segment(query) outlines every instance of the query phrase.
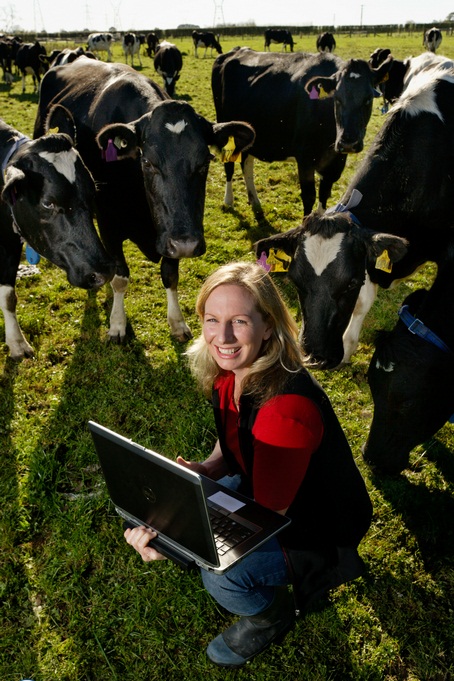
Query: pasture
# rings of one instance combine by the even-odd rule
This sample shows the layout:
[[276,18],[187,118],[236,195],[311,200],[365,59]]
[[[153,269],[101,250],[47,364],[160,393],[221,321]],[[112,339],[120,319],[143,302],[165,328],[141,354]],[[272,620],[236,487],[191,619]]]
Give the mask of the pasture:
[[[106,339],[112,296],[109,285],[93,295],[71,287],[61,271],[41,259],[39,273],[18,279],[18,315],[22,330],[35,349],[35,357],[17,363],[9,359],[0,318],[0,351],[1,549],[0,580],[2,601],[0,671],[1,681],[136,681],[220,679],[259,679],[263,681],[444,681],[454,678],[454,434],[449,423],[431,441],[413,451],[410,468],[394,479],[373,475],[360,456],[373,411],[366,376],[376,329],[394,327],[397,308],[409,291],[431,283],[435,270],[430,264],[392,292],[381,292],[362,331],[360,346],[349,367],[315,374],[333,401],[375,505],[372,527],[359,548],[368,568],[366,576],[333,592],[327,607],[302,618],[281,645],[273,646],[240,671],[230,672],[214,667],[205,657],[205,647],[230,621],[205,592],[197,573],[186,574],[169,562],[147,565],[123,540],[120,519],[109,503],[87,426],[91,418],[173,459],[179,454],[197,461],[208,455],[216,437],[211,407],[197,390],[187,370],[183,347],[170,339],[166,318],[166,300],[157,268],[129,243],[126,250],[132,279],[126,300],[129,333],[123,347],[108,343]],[[302,216],[295,163],[256,164],[256,184],[265,215],[258,221],[247,203],[240,172],[236,170],[235,209],[223,211],[224,173],[221,161],[216,157],[209,171],[205,215],[206,255],[180,262],[181,309],[195,336],[200,330],[193,308],[201,281],[218,265],[236,259],[253,259],[252,243],[260,238],[298,225]],[[174,41],[185,56],[175,98],[187,100],[204,117],[215,119],[210,83],[212,58],[194,57],[191,39]],[[422,35],[336,36],[338,55],[366,59],[376,47],[391,47],[395,57],[402,58],[422,52]],[[28,77],[24,96],[18,79],[11,88],[0,84],[0,117],[31,136],[38,101]],[[295,292],[283,275],[274,275],[296,318],[299,310]],[[336,204],[361,156],[348,158],[347,167],[329,205]],[[365,146],[383,122],[380,99],[375,101]],[[315,51],[315,35],[296,39],[295,50]],[[445,35],[439,53],[454,58],[454,37]],[[142,72],[160,82],[150,58],[142,56]],[[262,51],[262,38],[240,41]],[[114,60],[125,61],[118,41],[113,48]],[[220,39],[224,52],[240,42]]]

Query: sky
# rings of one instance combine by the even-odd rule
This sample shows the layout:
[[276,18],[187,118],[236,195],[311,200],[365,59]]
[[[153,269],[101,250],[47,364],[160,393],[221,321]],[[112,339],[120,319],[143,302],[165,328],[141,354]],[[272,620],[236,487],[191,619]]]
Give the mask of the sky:
[[72,0],[16,0],[4,3],[0,0],[0,32],[9,32],[13,30],[24,30],[53,32],[78,30],[103,31],[113,27],[120,31],[135,29],[170,29],[182,24],[195,24],[207,29],[219,24],[254,24],[258,26],[298,26],[400,24],[408,22],[434,24],[446,18],[449,13],[454,12],[454,0],[433,0],[427,3],[420,0],[364,0],[326,0],[304,3],[300,0],[174,0],[167,1],[145,0]]

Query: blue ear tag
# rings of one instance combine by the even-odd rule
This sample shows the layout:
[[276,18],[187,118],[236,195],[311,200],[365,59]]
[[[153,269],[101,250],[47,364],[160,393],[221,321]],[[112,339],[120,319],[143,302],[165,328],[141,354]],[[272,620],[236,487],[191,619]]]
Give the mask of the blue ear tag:
[[29,264],[34,265],[38,264],[39,262],[41,257],[32,247],[27,244],[26,246],[25,253],[26,258]]
[[454,414],[449,418],[448,422],[452,424],[454,424]]

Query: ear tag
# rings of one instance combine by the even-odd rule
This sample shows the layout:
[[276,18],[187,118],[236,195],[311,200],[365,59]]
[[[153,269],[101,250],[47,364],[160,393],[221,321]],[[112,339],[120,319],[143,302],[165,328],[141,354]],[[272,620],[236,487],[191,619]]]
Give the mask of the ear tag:
[[389,258],[388,250],[387,252],[386,248],[376,259],[375,268],[384,272],[391,273],[392,269],[392,264]]
[[321,99],[326,98],[330,96],[324,89],[323,86],[320,85],[319,90],[319,98]]
[[281,249],[270,248],[268,256],[266,262],[270,267],[270,272],[287,272],[289,268],[292,258]]
[[262,251],[260,258],[255,262],[262,267],[265,271],[269,272],[271,268],[271,266],[267,264],[267,257],[266,252]]
[[221,151],[221,160],[223,163],[234,162],[241,162],[241,151],[234,155],[235,148],[236,146],[235,141],[233,136],[229,136],[228,141]]
[[118,159],[117,151],[111,138],[110,140],[109,138],[104,158],[106,162],[110,162],[119,160]]
[[59,133],[59,128],[57,127],[53,128],[49,128],[47,132],[46,131],[46,135],[57,134]]
[[310,91],[309,96],[311,100],[315,100],[319,99],[319,92],[318,92],[316,87],[314,86],[313,85]]
[[113,142],[115,146],[118,150],[126,148],[127,144],[127,140],[118,136],[116,136],[113,141]]
[[26,258],[29,264],[34,265],[38,264],[41,258],[39,254],[29,245],[28,244],[26,245],[25,254]]

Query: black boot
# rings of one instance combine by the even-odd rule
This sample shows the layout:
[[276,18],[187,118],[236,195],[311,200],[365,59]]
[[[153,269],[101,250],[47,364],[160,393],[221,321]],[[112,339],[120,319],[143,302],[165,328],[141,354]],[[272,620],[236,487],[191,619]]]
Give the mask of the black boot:
[[210,660],[219,666],[228,667],[239,667],[266,648],[271,642],[289,630],[295,619],[295,608],[293,598],[286,587],[276,587],[274,599],[266,610],[256,615],[243,617],[212,641],[207,648],[207,654]]

